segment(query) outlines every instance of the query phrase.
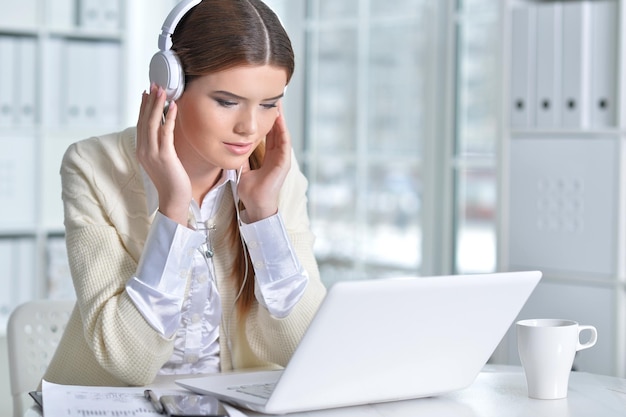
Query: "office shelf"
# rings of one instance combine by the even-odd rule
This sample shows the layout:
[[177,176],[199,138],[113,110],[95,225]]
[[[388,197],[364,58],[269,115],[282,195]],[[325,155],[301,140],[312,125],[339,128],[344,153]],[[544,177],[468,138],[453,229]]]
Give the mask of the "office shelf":
[[0,297],[0,321],[4,321],[15,306],[29,299],[55,297],[60,285],[71,285],[64,249],[63,215],[59,169],[62,155],[69,144],[92,135],[121,129],[127,121],[128,108],[123,91],[128,84],[123,66],[128,44],[127,2],[116,0],[97,1],[87,0],[23,0],[17,3],[0,0],[0,6],[9,11],[0,18],[0,49],[4,62],[0,70],[0,145],[3,150],[0,156],[0,262],[2,272],[0,283],[4,288]]
[[[60,174],[61,159],[69,144],[82,139],[121,130],[136,123],[142,93],[148,86],[148,62],[157,49],[157,38],[164,18],[178,0],[22,0],[17,3],[7,0],[0,0],[3,12],[0,16],[0,51],[4,63],[0,68],[0,213],[0,285],[5,288],[0,294],[0,323],[4,322],[14,307],[24,301],[40,298],[66,298],[73,295],[65,251]],[[5,327],[0,326],[0,336],[4,335]]]
[[[542,2],[527,0],[507,0],[502,10],[503,32],[503,75],[504,138],[501,151],[501,207],[502,219],[499,238],[500,268],[504,270],[539,269],[544,272],[544,278],[520,315],[524,318],[554,317],[571,319],[598,327],[599,338],[596,346],[577,355],[575,365],[579,370],[622,376],[626,374],[626,205],[626,142],[625,93],[619,76],[624,70],[625,15],[623,2],[616,0],[585,1],[581,0]],[[506,339],[508,360],[519,364],[513,328]]]

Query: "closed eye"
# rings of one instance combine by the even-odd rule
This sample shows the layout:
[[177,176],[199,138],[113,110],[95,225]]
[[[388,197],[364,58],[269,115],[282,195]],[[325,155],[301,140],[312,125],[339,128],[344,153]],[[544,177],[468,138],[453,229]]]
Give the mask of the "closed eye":
[[278,107],[276,102],[273,103],[269,103],[261,104],[262,107],[266,109],[270,109]]
[[221,106],[228,108],[236,106],[239,103],[232,101],[230,101],[225,99],[219,98],[215,98],[214,100]]

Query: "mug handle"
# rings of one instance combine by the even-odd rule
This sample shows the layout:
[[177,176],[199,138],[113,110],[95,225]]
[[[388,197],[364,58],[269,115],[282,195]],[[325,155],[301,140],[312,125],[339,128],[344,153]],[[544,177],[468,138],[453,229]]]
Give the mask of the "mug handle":
[[[579,325],[578,330],[578,334],[577,351],[589,348],[595,345],[597,341],[597,330],[594,326],[588,325]],[[580,344],[580,334],[585,330],[589,330],[591,334],[590,338],[586,343]]]

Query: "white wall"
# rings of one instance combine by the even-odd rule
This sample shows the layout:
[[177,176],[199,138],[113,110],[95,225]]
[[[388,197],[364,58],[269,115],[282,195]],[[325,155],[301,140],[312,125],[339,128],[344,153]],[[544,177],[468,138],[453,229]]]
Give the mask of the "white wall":
[[175,0],[135,0],[128,2],[126,7],[128,31],[125,41],[127,46],[124,60],[127,68],[125,90],[120,92],[127,104],[127,117],[124,123],[129,126],[136,124],[142,92],[149,89],[148,65],[152,57],[158,50],[158,37],[164,20],[171,8],[175,4]]

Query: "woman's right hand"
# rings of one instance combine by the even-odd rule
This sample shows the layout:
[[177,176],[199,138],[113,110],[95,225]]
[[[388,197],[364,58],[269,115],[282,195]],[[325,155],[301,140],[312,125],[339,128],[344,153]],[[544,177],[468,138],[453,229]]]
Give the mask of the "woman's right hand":
[[170,102],[168,111],[163,122],[163,110],[165,105],[166,95],[163,89],[153,84],[149,93],[143,92],[137,127],[137,145],[136,154],[139,162],[151,179],[157,190],[159,198],[159,212],[182,225],[187,226],[189,205],[192,198],[192,192],[190,179],[177,154],[174,144],[174,129],[177,110],[175,101]]

